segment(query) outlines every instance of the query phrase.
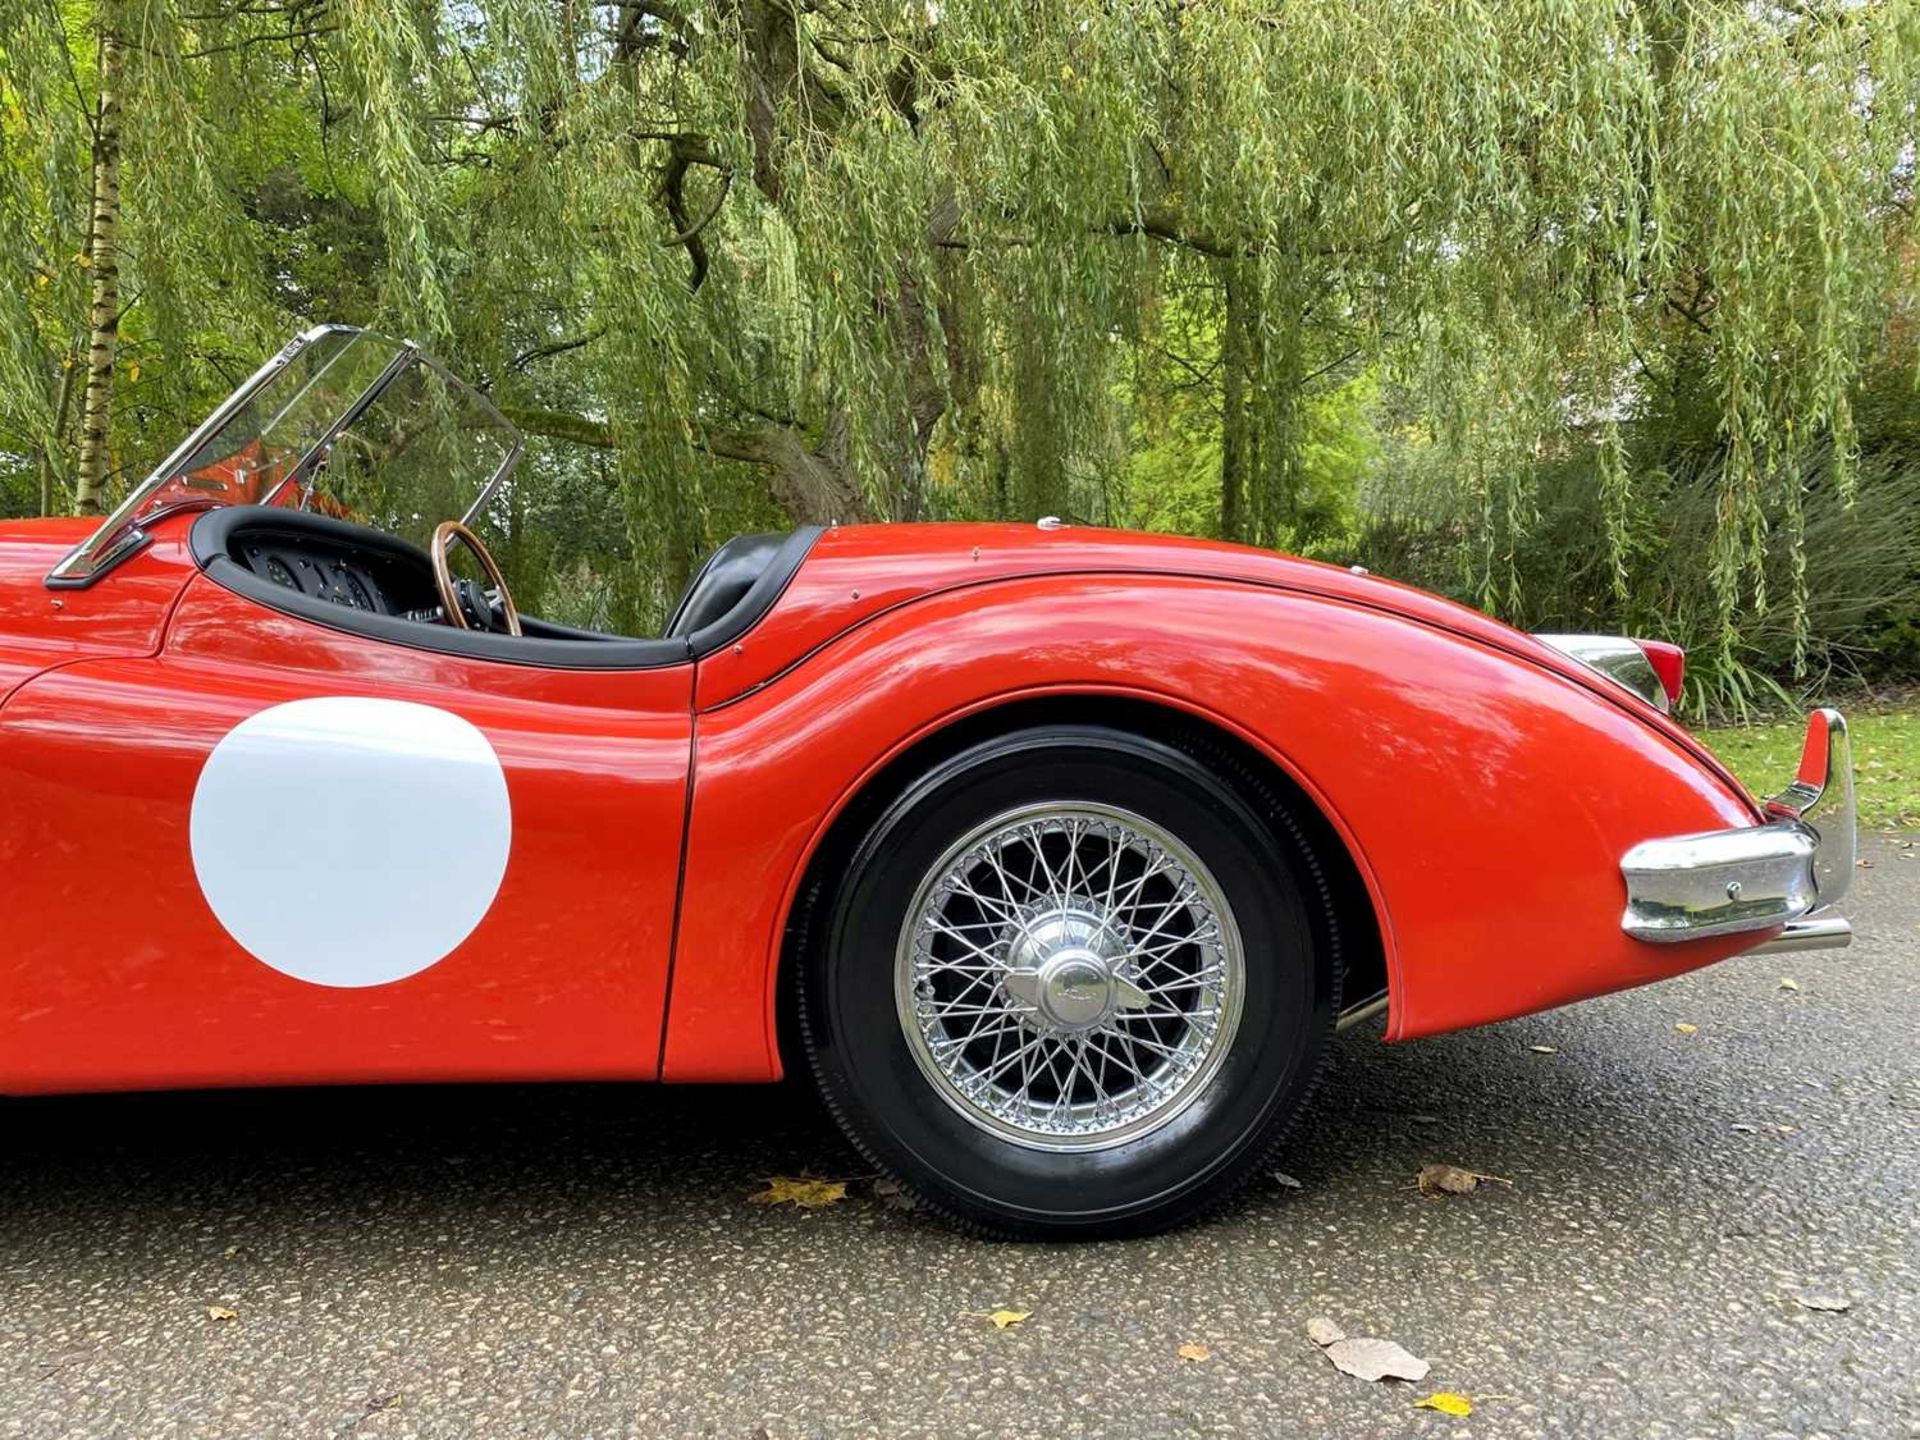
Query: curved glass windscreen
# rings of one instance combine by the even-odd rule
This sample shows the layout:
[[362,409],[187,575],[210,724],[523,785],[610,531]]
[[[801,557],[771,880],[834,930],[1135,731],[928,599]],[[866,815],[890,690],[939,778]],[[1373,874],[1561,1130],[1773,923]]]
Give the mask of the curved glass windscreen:
[[308,331],[291,343],[238,389],[108,517],[99,530],[61,562],[49,578],[52,583],[85,584],[146,543],[149,525],[169,512],[239,504],[280,504],[350,518],[422,544],[440,519],[471,519],[512,468],[522,449],[519,435],[489,402],[412,344],[350,327],[328,326]]

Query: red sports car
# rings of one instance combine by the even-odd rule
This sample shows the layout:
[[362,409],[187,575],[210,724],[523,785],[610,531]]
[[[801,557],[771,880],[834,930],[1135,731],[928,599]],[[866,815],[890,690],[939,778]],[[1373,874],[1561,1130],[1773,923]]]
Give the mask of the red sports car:
[[[103,523],[45,519],[0,525],[0,1091],[29,1092],[378,1081],[574,1080],[767,1081],[806,1068],[856,1147],[944,1216],[988,1234],[1133,1234],[1177,1222],[1224,1196],[1268,1158],[1311,1090],[1339,1026],[1384,1011],[1390,1042],[1517,1016],[1755,951],[1844,944],[1855,825],[1845,723],[1816,712],[1797,777],[1762,805],[1668,715],[1683,657],[1653,642],[1526,635],[1440,598],[1358,572],[1228,545],[1057,524],[835,526],[731,539],[703,565],[658,638],[610,636],[522,615],[475,531],[507,484],[520,442],[491,406],[410,344],[327,326],[304,334],[251,378]],[[466,547],[487,579],[457,578],[453,549]]]

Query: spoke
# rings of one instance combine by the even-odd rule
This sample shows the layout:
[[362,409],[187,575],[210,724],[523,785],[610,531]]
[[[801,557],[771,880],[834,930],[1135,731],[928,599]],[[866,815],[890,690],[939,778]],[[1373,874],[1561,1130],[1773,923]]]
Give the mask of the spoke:
[[[996,845],[985,852],[988,860],[1008,897],[1009,903],[1022,903],[1015,900],[1013,886],[1014,878],[1005,865],[1001,847]],[[1026,888],[1029,903],[1036,892],[1030,881],[1023,880],[1019,882]]]
[[992,967],[997,967],[1003,964],[1000,957],[969,939],[940,918],[931,918],[928,923],[935,932],[957,941]]
[[991,907],[997,914],[1001,924],[1017,923],[1020,917],[1009,895],[1003,899],[986,895],[976,889],[963,877],[956,877],[953,882],[954,891],[983,907]]
[[1183,887],[1182,891],[1171,901],[1163,905],[1160,918],[1153,927],[1136,939],[1136,947],[1143,946],[1163,931],[1168,922],[1176,915],[1185,915],[1190,909],[1194,898],[1197,893],[1189,887]]
[[1149,1077],[1129,1055],[1115,1056],[1106,1047],[1104,1042],[1107,1036],[1092,1037],[1089,1042],[1097,1044],[1101,1054],[1115,1066],[1132,1075],[1133,1079],[1132,1089],[1137,1090],[1150,1084]]
[[[990,1082],[996,1081],[1003,1072],[1016,1065],[1021,1065],[1023,1074],[1027,1073],[1025,1062],[1032,1049],[1041,1042],[1041,1037],[1036,1034],[1030,1039],[1024,1042],[1002,1061],[996,1062],[992,1069],[983,1073],[983,1078]],[[1022,1089],[1026,1088],[1023,1082]]]
[[1055,902],[1058,908],[1064,908],[1064,902],[1070,892],[1063,889],[1044,853],[1044,843],[1045,833],[1036,826],[1030,830],[1028,840],[1036,868],[1044,873],[1047,886],[1045,897]]
[[1145,1035],[1128,1031],[1124,1033],[1124,1038],[1129,1045],[1145,1047],[1173,1059],[1185,1058],[1188,1052],[1164,1044]]
[[934,1043],[951,1047],[958,1050],[965,1050],[977,1041],[1012,1031],[1016,1032],[1025,1028],[1018,1020],[1009,1018],[994,1026],[983,1020],[964,1036],[949,1036],[937,1038]]

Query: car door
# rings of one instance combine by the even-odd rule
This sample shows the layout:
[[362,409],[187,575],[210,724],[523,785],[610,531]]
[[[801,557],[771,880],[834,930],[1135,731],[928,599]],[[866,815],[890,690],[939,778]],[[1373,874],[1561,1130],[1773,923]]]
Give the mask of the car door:
[[0,716],[0,760],[10,781],[0,840],[9,903],[0,953],[0,1085],[10,1092],[296,1082],[655,1077],[658,1065],[690,767],[692,663],[563,670],[403,645],[281,613],[197,575],[186,587],[158,655],[83,661],[43,674],[14,695]]

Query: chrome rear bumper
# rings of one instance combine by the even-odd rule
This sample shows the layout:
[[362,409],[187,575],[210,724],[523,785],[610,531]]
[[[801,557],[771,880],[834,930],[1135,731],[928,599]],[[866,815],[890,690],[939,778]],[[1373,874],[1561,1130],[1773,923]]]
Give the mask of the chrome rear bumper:
[[1849,887],[1855,863],[1856,827],[1850,744],[1845,720],[1836,709],[1820,709],[1810,715],[1806,740],[1795,781],[1765,806],[1769,821],[1762,825],[1657,839],[1634,846],[1620,861],[1628,898],[1621,925],[1627,934],[1646,942],[1667,943],[1786,927],[1755,948],[1760,952],[1839,947],[1851,942],[1851,926],[1839,917],[1804,918],[1837,902]]

